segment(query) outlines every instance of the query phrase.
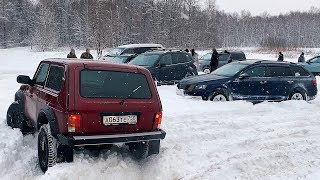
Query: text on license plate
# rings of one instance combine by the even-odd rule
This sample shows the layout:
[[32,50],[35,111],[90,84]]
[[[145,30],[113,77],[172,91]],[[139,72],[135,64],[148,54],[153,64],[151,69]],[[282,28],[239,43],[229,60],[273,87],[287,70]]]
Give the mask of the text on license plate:
[[110,125],[127,124],[136,124],[137,122],[137,115],[126,115],[124,116],[103,116],[103,124],[106,125]]

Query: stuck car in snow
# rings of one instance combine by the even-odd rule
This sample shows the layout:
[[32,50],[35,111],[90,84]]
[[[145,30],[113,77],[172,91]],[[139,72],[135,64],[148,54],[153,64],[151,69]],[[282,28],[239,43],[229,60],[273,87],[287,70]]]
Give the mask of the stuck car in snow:
[[14,128],[20,128],[23,133],[29,133],[38,132],[38,156],[41,169],[45,172],[48,168],[59,162],[65,161],[69,162],[73,161],[73,149],[77,147],[108,145],[118,143],[125,143],[129,148],[135,158],[144,158],[149,155],[159,153],[160,143],[160,139],[164,139],[166,134],[160,127],[162,118],[162,107],[161,102],[150,72],[146,69],[141,67],[92,61],[61,59],[50,59],[41,61],[32,80],[28,76],[20,75],[17,78],[17,82],[23,84],[16,93],[14,101],[10,106],[7,113],[7,121],[8,125]]
[[186,78],[180,81],[177,86],[178,87],[177,92],[180,94],[185,94],[195,96],[201,96],[203,100],[220,101],[238,100],[259,101],[271,101],[294,100],[311,100],[315,98],[317,93],[317,82],[315,77],[309,72],[302,67],[293,63],[258,60],[250,60],[248,61],[240,61],[231,63],[223,66],[214,71],[210,74],[191,77]]

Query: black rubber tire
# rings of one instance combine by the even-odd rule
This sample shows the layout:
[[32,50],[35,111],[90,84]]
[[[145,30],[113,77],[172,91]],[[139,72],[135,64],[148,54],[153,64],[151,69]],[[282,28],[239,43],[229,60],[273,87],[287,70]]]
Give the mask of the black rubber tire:
[[56,164],[57,158],[57,140],[51,135],[50,130],[50,126],[47,124],[45,124],[41,126],[38,136],[38,155],[39,163],[40,167],[43,172],[46,172],[48,168],[53,166]]
[[214,91],[214,92],[210,94],[212,95],[209,95],[208,99],[211,101],[213,101],[214,98],[220,95],[221,95],[226,99],[224,100],[229,101],[228,97],[227,97],[223,91],[219,90],[218,91]]
[[303,99],[301,100],[306,100],[306,96],[305,93],[303,93],[299,91],[296,90],[294,91],[291,93],[290,92],[289,100],[293,100],[292,99],[295,93],[296,95],[297,93],[301,95]]
[[18,102],[15,102],[11,104],[8,109],[7,114],[7,125],[13,128],[19,128],[20,126],[20,119],[19,106]]
[[129,149],[134,159],[139,160],[145,159],[148,156],[149,152],[149,143],[147,142],[137,142],[133,143],[129,143],[129,145],[128,143]]
[[12,127],[13,128],[19,128],[21,131],[23,135],[28,134],[34,132],[34,129],[27,124],[27,118],[22,111],[22,107],[21,106],[18,102],[13,102],[8,109],[7,114],[7,122],[8,126]]
[[186,73],[185,78],[188,77],[194,76],[196,74],[193,72],[187,72],[187,75]]

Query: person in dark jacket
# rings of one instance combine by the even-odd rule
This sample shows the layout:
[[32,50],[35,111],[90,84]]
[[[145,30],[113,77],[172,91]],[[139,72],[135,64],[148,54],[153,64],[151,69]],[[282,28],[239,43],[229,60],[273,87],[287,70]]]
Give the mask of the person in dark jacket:
[[90,53],[90,49],[88,48],[87,47],[86,52],[82,53],[80,58],[83,59],[93,59],[93,57]]
[[284,54],[283,56],[282,52],[279,52],[278,62],[279,61],[283,61],[284,59]]
[[67,56],[67,58],[77,58],[76,53],[75,55],[75,50],[72,48],[70,52]]
[[302,52],[298,59],[298,62],[303,63],[305,63],[305,60],[304,53]]
[[213,48],[212,53],[210,64],[210,72],[211,72],[218,68],[219,62],[219,55],[216,49],[214,49]]

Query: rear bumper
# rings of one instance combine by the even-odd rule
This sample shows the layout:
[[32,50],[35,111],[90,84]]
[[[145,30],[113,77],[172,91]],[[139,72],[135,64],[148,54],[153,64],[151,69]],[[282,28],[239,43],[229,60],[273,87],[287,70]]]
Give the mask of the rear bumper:
[[133,142],[146,141],[164,139],[166,135],[166,132],[160,129],[158,131],[139,133],[126,134],[106,135],[102,135],[82,136],[74,136],[68,137],[60,134],[58,135],[58,139],[62,144],[67,145],[72,147],[76,146],[97,145],[111,144],[120,143],[126,143]]

